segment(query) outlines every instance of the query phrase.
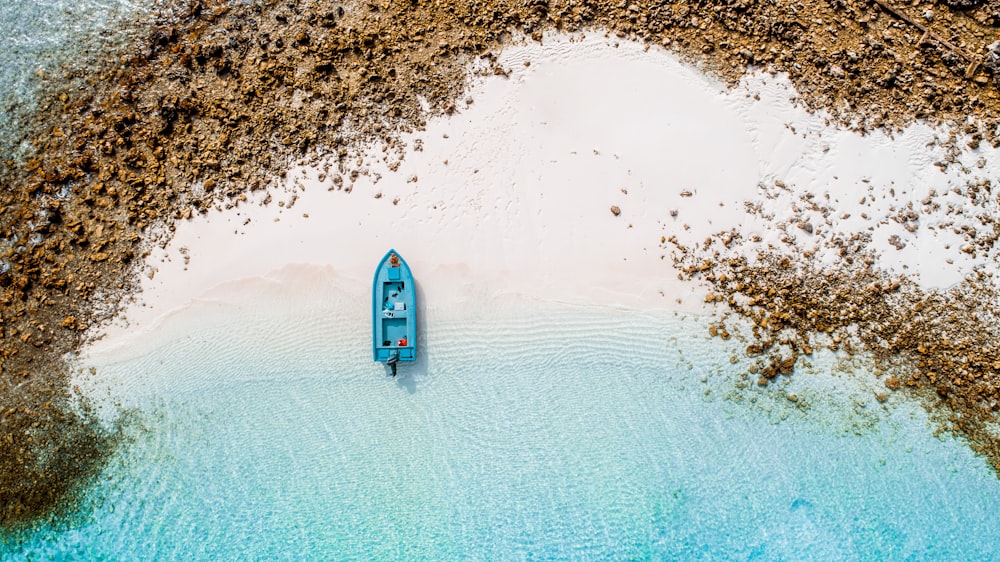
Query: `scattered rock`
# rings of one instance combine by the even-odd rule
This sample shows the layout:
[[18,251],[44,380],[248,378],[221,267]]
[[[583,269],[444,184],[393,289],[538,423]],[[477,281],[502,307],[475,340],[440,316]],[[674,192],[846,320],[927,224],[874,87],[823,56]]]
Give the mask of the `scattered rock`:
[[746,354],[763,362],[757,384],[765,386],[770,379],[794,373],[799,353],[809,355],[816,340],[825,339],[830,349],[850,356],[862,352],[874,362],[877,374],[888,373],[883,382],[886,388],[922,400],[941,422],[943,429],[964,438],[976,452],[983,454],[1000,474],[1000,437],[991,429],[996,422],[994,409],[978,406],[985,403],[1000,405],[1000,342],[993,337],[995,323],[1000,320],[1000,307],[996,304],[997,283],[988,272],[978,271],[947,291],[926,291],[905,277],[891,277],[873,267],[875,256],[866,248],[871,239],[857,235],[855,247],[837,236],[819,242],[842,253],[836,268],[823,268],[803,253],[773,248],[757,253],[751,263],[745,255],[746,247],[732,242],[730,232],[720,232],[692,246],[681,245],[674,236],[668,240],[675,246],[674,263],[683,278],[702,281],[711,289],[706,301],[725,302],[728,321],[714,324],[710,334],[721,338],[726,324],[740,321],[751,327]]
[[984,68],[993,74],[993,81],[997,88],[1000,88],[1000,41],[996,41],[987,47],[987,52],[983,64]]

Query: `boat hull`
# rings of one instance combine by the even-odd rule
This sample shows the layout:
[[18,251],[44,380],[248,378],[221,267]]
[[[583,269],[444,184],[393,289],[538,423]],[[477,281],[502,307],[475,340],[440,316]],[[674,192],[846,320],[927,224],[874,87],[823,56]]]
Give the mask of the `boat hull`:
[[414,281],[409,266],[395,250],[389,250],[379,263],[374,276],[372,294],[372,341],[374,361],[394,364],[398,361],[416,361],[416,302]]

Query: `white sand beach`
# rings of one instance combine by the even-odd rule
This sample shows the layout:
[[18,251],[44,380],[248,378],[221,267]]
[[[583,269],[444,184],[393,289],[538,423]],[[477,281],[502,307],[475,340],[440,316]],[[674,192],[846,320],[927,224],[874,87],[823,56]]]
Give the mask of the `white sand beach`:
[[[455,116],[430,118],[426,130],[405,136],[401,161],[394,150],[375,146],[343,172],[340,186],[335,183],[336,167],[323,163],[292,168],[283,185],[235,207],[216,210],[179,223],[171,243],[150,254],[139,300],[96,348],[116,346],[149,329],[164,314],[183,307],[221,284],[263,276],[294,265],[312,275],[335,275],[366,292],[376,258],[393,246],[407,258],[422,285],[424,306],[441,306],[472,295],[516,293],[554,301],[689,312],[704,311],[702,288],[677,279],[664,238],[674,236],[684,244],[698,243],[710,234],[731,229],[760,242],[746,243],[748,254],[769,244],[791,251],[817,250],[817,258],[834,267],[837,259],[821,245],[836,233],[869,232],[883,256],[877,266],[912,276],[926,287],[947,287],[978,266],[996,267],[990,255],[963,253],[960,226],[973,218],[961,215],[962,196],[954,195],[955,204],[922,216],[919,231],[892,217],[932,193],[947,194],[974,178],[987,176],[998,151],[986,148],[962,151],[947,173],[935,167],[947,150],[937,142],[947,134],[919,124],[891,137],[880,132],[864,135],[837,127],[795,105],[795,93],[783,78],[755,73],[730,90],[665,51],[607,37],[558,35],[505,48],[500,59],[510,77],[474,77]],[[802,204],[808,196],[830,208],[824,217]],[[816,225],[811,234],[794,225],[803,220]],[[757,213],[748,214],[746,202],[757,204]]]

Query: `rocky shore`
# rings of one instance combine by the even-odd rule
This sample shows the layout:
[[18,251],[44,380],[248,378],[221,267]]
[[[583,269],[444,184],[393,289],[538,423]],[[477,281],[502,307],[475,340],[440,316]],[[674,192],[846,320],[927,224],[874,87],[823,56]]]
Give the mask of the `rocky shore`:
[[704,281],[713,288],[706,300],[723,304],[725,312],[709,333],[726,340],[736,336],[746,343],[745,353],[752,360],[740,387],[765,387],[780,377],[793,375],[800,358],[810,357],[820,346],[851,356],[869,357],[875,375],[883,380],[884,390],[875,395],[883,403],[897,390],[922,401],[943,430],[962,437],[1000,473],[1000,437],[996,430],[997,413],[1000,409],[1000,348],[992,330],[997,321],[996,283],[992,276],[978,272],[948,291],[926,291],[904,278],[896,278],[871,267],[872,255],[863,247],[847,251],[855,261],[833,271],[817,268],[811,260],[777,251],[763,251],[749,260],[721,244],[726,234],[713,237],[711,254],[678,245],[675,262],[687,278]]
[[[89,330],[114,316],[135,290],[139,266],[151,246],[168,238],[173,224],[218,205],[233,205],[280,177],[289,164],[304,159],[334,161],[330,173],[337,188],[348,192],[358,172],[354,157],[365,142],[377,139],[395,148],[399,133],[420,128],[429,114],[454,114],[472,62],[483,73],[506,75],[493,54],[508,40],[543,41],[545,32],[593,29],[673,50],[724,80],[735,82],[752,66],[788,74],[806,106],[827,111],[831,119],[860,130],[895,129],[919,120],[960,126],[969,149],[1000,139],[1000,72],[995,51],[1000,5],[995,0],[951,5],[917,1],[903,5],[885,1],[732,2],[478,1],[336,2],[314,1],[224,3],[190,0],[179,2],[137,35],[147,38],[129,54],[95,59],[52,80],[35,121],[24,125],[33,152],[23,160],[2,162],[3,197],[0,299],[0,524],[10,526],[32,521],[66,503],[114,449],[116,432],[99,424],[74,395],[64,357],[84,343]],[[889,389],[910,390],[949,420],[948,429],[965,437],[1000,470],[1000,442],[988,429],[997,409],[996,305],[985,279],[971,279],[951,292],[931,294],[859,267],[867,250],[860,246],[844,253],[844,266],[831,273],[814,271],[808,262],[765,256],[755,265],[728,258],[724,252],[686,249],[677,265],[712,284],[729,309],[759,326],[747,352],[770,357],[760,366],[758,383],[789,372],[821,332],[874,354]],[[860,300],[821,300],[816,295],[833,290]],[[856,336],[837,336],[850,325],[858,327]]]

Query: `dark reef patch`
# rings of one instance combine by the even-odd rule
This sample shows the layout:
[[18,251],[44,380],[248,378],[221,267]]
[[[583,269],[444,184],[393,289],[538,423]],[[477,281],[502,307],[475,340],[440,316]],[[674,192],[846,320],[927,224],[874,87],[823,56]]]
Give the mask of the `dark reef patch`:
[[[68,396],[67,385],[54,376],[36,378],[17,389],[9,402],[17,404],[16,408],[7,408],[0,418],[0,433],[4,450],[0,467],[0,529],[17,530],[39,523],[39,515],[46,515],[49,523],[74,513],[79,503],[79,497],[96,478],[120,442],[121,428],[104,426],[80,399]],[[37,388],[40,383],[46,388]]]

